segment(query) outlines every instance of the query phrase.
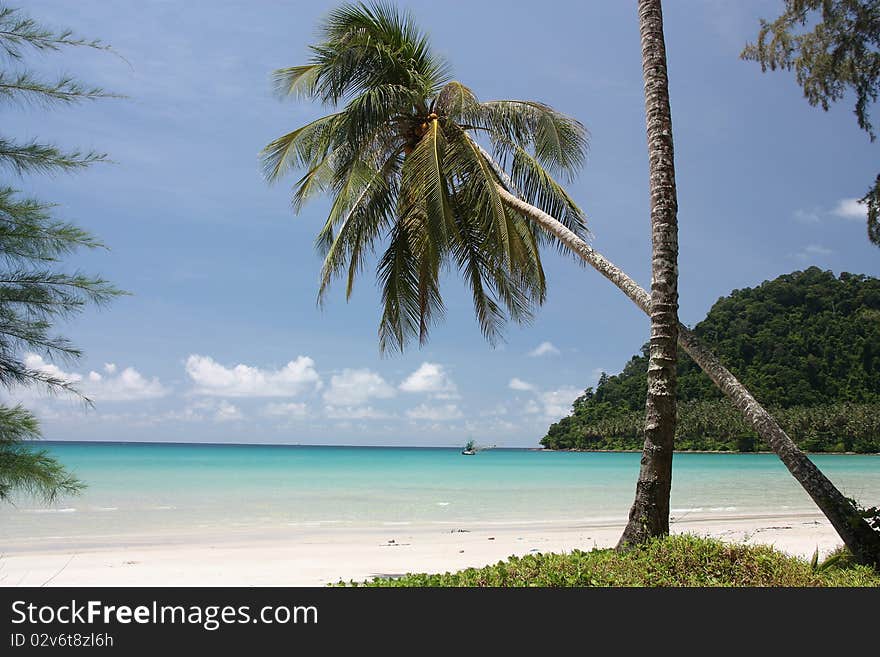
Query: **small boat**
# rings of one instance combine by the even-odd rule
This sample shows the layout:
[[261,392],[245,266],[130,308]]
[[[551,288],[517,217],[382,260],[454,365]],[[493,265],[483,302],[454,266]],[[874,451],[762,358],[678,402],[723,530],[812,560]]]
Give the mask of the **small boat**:
[[469,440],[464,447],[461,452],[462,455],[474,455],[477,453],[477,449],[474,440]]

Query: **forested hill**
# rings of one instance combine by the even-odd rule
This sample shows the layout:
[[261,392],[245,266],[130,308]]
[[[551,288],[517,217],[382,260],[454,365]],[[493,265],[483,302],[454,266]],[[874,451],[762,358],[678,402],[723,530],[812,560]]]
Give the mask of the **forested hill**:
[[[784,275],[753,288],[736,290],[716,302],[705,319],[693,329],[762,403],[790,417],[805,409],[834,408],[843,413],[841,403],[858,415],[876,405],[880,413],[880,279],[845,273],[837,277],[831,272],[813,268]],[[646,389],[647,345],[641,355],[633,357],[620,374],[611,377],[603,374],[595,390],[590,388],[575,402],[573,414],[552,425],[541,444],[553,448],[638,448],[638,414],[644,410]],[[748,428],[736,421],[734,427],[721,426],[735,418],[710,380],[688,356],[679,351],[678,383],[680,408],[684,419],[681,435],[696,448],[713,448],[719,445],[699,444],[699,435],[685,435],[697,431],[697,425],[718,436],[705,436],[710,442],[723,434],[727,443],[750,434]],[[688,423],[688,414],[701,409],[700,423]],[[810,434],[810,427],[802,427],[802,433]]]

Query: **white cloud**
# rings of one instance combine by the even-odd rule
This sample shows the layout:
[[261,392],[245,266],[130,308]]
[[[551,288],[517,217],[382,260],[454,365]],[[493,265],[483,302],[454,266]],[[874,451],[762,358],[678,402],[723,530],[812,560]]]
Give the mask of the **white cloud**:
[[867,214],[867,206],[854,198],[849,198],[840,200],[832,211],[834,215],[845,219],[862,221],[866,220]]
[[538,396],[543,408],[544,415],[549,419],[558,419],[570,414],[573,401],[582,394],[583,390],[573,387],[563,387],[540,393]]
[[867,206],[858,199],[854,198],[845,198],[838,201],[831,209],[818,207],[810,209],[798,209],[794,211],[793,216],[796,221],[807,224],[816,224],[828,219],[829,215],[845,220],[862,222],[866,220],[867,216]]
[[29,369],[36,370],[60,380],[70,383],[76,383],[82,380],[82,375],[65,372],[54,364],[46,362],[40,355],[29,352],[24,355],[24,363]]
[[378,374],[368,369],[345,369],[340,374],[331,376],[329,389],[325,391],[323,397],[329,406],[356,406],[374,398],[389,398],[395,396],[395,390]]
[[805,247],[800,251],[794,254],[794,257],[803,260],[811,260],[832,254],[834,251],[820,245],[811,244]]
[[[556,420],[571,413],[571,406],[573,401],[583,393],[582,389],[569,386],[564,386],[553,390],[541,391],[536,387],[514,378],[510,384],[510,389],[528,391],[534,393],[534,398],[519,407],[522,413],[532,415],[539,415],[548,420]],[[513,382],[518,382],[530,387],[516,387]]]
[[387,419],[392,416],[382,411],[377,410],[370,406],[347,406],[343,407],[331,406],[325,406],[325,412],[326,416],[331,419],[351,420],[356,419],[367,419],[372,420]]
[[38,370],[71,383],[86,396],[96,401],[129,401],[158,398],[168,394],[169,390],[161,384],[158,378],[148,379],[132,367],[126,367],[119,373],[116,364],[108,363],[104,365],[104,375],[92,370],[85,376],[77,373],[65,372],[55,365],[47,362],[40,355],[28,352],[23,359],[28,368]]
[[509,416],[511,412],[507,405],[503,403],[498,403],[494,407],[486,408],[478,412],[480,417],[488,417]]
[[410,419],[418,420],[439,421],[447,421],[462,418],[463,414],[456,404],[448,404],[440,406],[429,406],[425,404],[420,405],[407,411],[406,414]]
[[442,365],[425,361],[421,366],[404,380],[399,387],[402,391],[412,393],[427,393],[439,398],[451,399],[457,397],[457,388]]
[[290,402],[292,403],[271,403],[266,405],[263,409],[263,414],[274,417],[306,417],[308,414],[308,406],[304,403]]
[[243,417],[238,408],[225,400],[207,399],[198,399],[189,403],[181,410],[171,409],[156,418],[165,421],[203,422],[211,420],[220,422],[238,419]]
[[819,223],[821,219],[820,211],[816,209],[809,210],[799,209],[794,212],[795,220],[802,223],[811,223],[809,224]]
[[239,420],[243,419],[243,415],[237,407],[226,401],[222,401],[217,408],[214,415],[214,420],[218,422],[225,422]]
[[181,410],[169,410],[156,418],[164,421],[170,421],[195,422],[204,421],[205,417],[201,411],[202,409],[197,405],[190,405]]
[[186,362],[186,372],[196,386],[195,392],[199,394],[229,397],[254,397],[293,396],[312,386],[318,388],[321,384],[320,377],[314,367],[314,362],[310,357],[299,356],[279,370],[262,369],[242,364],[228,368],[214,361],[211,357],[194,354],[189,356]]
[[515,377],[510,380],[509,384],[509,388],[514,390],[521,391],[535,391],[535,386],[518,378]]
[[820,245],[809,245],[804,248],[804,252],[808,254],[825,255],[833,253],[833,251],[827,248]]
[[561,353],[559,349],[549,341],[544,341],[527,354],[531,357],[553,356],[558,355]]
[[157,378],[147,379],[132,367],[126,367],[118,375],[114,375],[116,371],[115,366],[109,370],[105,368],[105,377],[95,372],[89,372],[89,382],[83,385],[85,393],[97,401],[128,401],[164,397],[169,391],[160,382]]

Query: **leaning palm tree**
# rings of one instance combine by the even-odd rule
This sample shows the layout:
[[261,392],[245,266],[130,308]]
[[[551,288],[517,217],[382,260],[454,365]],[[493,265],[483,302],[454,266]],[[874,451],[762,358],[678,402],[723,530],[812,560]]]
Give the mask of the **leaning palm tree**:
[[348,295],[369,251],[387,239],[378,269],[384,308],[378,334],[382,350],[401,349],[412,336],[425,341],[432,322],[443,314],[439,275],[446,265],[460,268],[469,286],[480,327],[488,339],[495,340],[506,317],[524,321],[545,297],[545,280],[538,247],[549,238],[535,224],[503,202],[493,168],[471,135],[479,135],[492,144],[527,201],[556,216],[576,235],[584,235],[584,215],[550,174],[572,175],[584,161],[585,133],[581,125],[540,103],[517,101],[478,102],[471,90],[450,78],[448,66],[431,53],[426,38],[389,5],[345,6],[331,13],[324,26],[325,42],[313,47],[312,63],[276,71],[275,82],[282,93],[304,96],[341,108],[273,141],[264,151],[265,172],[275,180],[293,166],[307,170],[296,184],[293,203],[296,212],[312,196],[329,191],[335,197],[328,218],[316,241],[324,256],[319,293],[321,299],[334,277],[346,274]]
[[[549,243],[580,258],[616,285],[645,313],[650,313],[651,298],[637,283],[585,242],[585,216],[553,176],[572,177],[584,161],[587,137],[583,125],[541,103],[515,100],[480,102],[468,87],[450,78],[448,66],[430,51],[427,37],[416,29],[411,19],[387,4],[342,6],[329,14],[308,64],[279,70],[275,75],[276,88],[283,94],[318,101],[336,110],[271,142],[262,153],[265,174],[275,181],[293,169],[305,170],[294,187],[293,206],[297,213],[311,197],[328,193],[333,199],[329,215],[315,242],[324,256],[318,295],[320,301],[334,279],[345,277],[347,297],[370,255],[383,248],[377,266],[383,309],[379,326],[380,349],[400,349],[417,336],[423,342],[443,310],[439,273],[446,267],[458,267],[471,291],[476,315],[484,336],[495,341],[506,319],[525,321],[544,300],[546,285],[540,255],[540,246]],[[749,420],[820,507],[859,560],[880,563],[880,540],[849,502],[807,458],[759,404],[686,327],[679,325],[678,341]]]

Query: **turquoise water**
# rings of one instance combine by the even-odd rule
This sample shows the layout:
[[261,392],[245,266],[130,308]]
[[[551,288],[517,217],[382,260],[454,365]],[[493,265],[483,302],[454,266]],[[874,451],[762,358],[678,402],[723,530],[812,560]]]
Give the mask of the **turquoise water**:
[[[565,453],[496,449],[467,458],[454,449],[440,449],[108,443],[46,443],[47,448],[89,485],[84,495],[60,500],[49,508],[27,499],[0,508],[0,541],[20,546],[72,539],[232,532],[287,527],[353,527],[418,524],[455,525],[473,523],[622,521],[631,502],[639,465],[638,453]],[[676,454],[674,464],[673,517],[704,513],[737,515],[814,511],[813,504],[774,455]],[[824,455],[811,458],[847,494],[872,505],[880,502],[880,456]]]

